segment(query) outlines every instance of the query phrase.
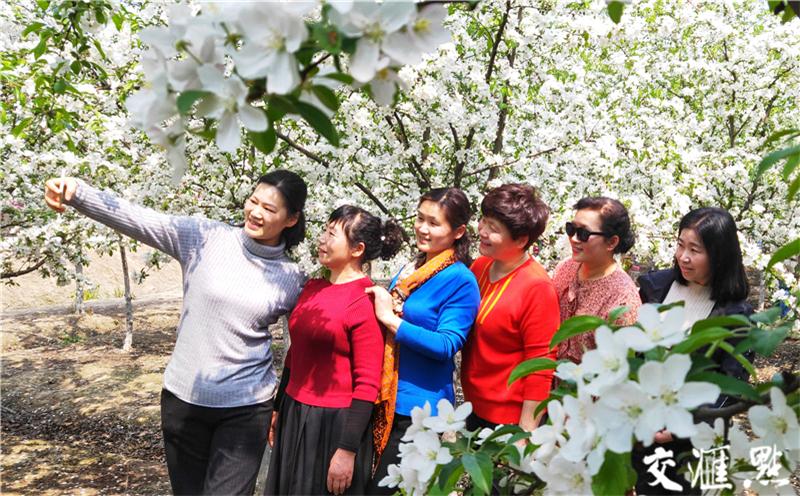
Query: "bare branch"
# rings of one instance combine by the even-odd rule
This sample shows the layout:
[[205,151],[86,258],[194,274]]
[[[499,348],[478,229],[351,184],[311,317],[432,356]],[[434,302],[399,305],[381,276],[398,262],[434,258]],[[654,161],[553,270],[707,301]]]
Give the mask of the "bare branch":
[[375,203],[378,208],[386,215],[391,215],[389,210],[366,186],[359,182],[355,182],[354,185],[360,189],[369,199]]
[[498,49],[507,24],[509,13],[511,9],[511,0],[507,0],[506,4],[506,8],[495,36],[485,77],[486,84],[490,82],[495,65]]
[[39,269],[46,261],[45,257],[35,264],[19,270],[13,271],[4,272],[0,273],[0,279],[6,279],[21,276],[35,271]]
[[326,160],[322,158],[318,155],[308,150],[301,145],[292,140],[291,138],[277,129],[275,130],[276,136],[285,142],[290,146],[310,159],[314,161],[327,168],[329,168],[331,164]]
[[[752,406],[756,404],[770,404],[770,399],[769,392],[761,396],[761,403],[746,399],[739,400],[731,405],[722,408],[704,407],[697,408],[693,414],[695,421],[712,420],[716,418],[723,418],[727,419],[746,411]],[[784,394],[789,395],[800,388],[800,382],[797,375],[787,371],[783,371],[782,374],[784,381],[784,385],[783,390]]]

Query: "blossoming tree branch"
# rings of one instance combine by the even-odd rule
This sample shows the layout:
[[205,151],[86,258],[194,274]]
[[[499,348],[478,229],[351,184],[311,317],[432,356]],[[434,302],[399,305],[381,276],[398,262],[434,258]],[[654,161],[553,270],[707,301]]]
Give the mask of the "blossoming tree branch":
[[[246,130],[252,143],[265,154],[274,149],[281,122],[287,115],[298,115],[333,145],[339,145],[339,134],[329,118],[340,106],[335,89],[342,83],[363,87],[380,105],[392,104],[400,81],[396,73],[401,65],[419,63],[423,54],[431,52],[450,38],[442,23],[447,10],[441,3],[419,6],[409,1],[384,3],[299,1],[286,3],[262,2],[235,4],[203,4],[196,16],[188,5],[171,6],[168,26],[146,28],[140,36],[149,49],[141,59],[147,87],[129,97],[127,105],[135,125],[146,132],[152,141],[164,146],[179,179],[185,169],[185,131],[212,138],[221,151],[234,152],[241,144],[242,127]],[[343,69],[345,55],[349,55],[347,68]]]

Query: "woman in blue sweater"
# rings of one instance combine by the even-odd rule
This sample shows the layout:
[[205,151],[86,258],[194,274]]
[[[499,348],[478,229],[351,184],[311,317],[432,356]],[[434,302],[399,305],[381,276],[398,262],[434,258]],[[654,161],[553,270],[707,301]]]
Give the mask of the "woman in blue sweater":
[[476,279],[469,269],[469,239],[466,226],[471,216],[471,209],[466,195],[457,188],[439,188],[424,194],[420,199],[415,225],[416,245],[420,252],[415,260],[404,266],[391,282],[389,291],[379,287],[367,288],[375,297],[376,318],[388,329],[381,389],[375,422],[376,428],[375,436],[378,465],[368,491],[372,494],[390,494],[395,491],[377,485],[388,473],[388,465],[398,463],[400,439],[411,424],[411,409],[429,403],[435,416],[438,400],[445,399],[454,402],[453,372],[455,367],[453,357],[461,349],[474,322],[480,302],[480,294]]

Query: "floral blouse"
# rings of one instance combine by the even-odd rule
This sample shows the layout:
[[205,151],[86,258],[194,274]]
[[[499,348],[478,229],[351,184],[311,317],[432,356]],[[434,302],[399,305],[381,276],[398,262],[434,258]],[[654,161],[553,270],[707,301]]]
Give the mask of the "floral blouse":
[[[637,321],[638,309],[641,305],[638,289],[633,280],[619,267],[611,274],[595,280],[579,281],[578,274],[581,264],[570,258],[559,263],[554,272],[553,280],[559,299],[561,322],[577,315],[593,315],[606,319],[611,310],[620,306],[626,306],[630,310],[617,320],[617,325],[630,325]],[[596,348],[594,332],[586,332],[562,342],[559,346],[558,359],[568,359],[574,362],[580,362],[584,351]]]

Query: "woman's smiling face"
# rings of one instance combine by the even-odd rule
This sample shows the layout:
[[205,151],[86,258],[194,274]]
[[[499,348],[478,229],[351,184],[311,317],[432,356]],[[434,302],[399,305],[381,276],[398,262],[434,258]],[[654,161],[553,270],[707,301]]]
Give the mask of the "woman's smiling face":
[[464,235],[465,231],[465,226],[460,226],[454,229],[447,220],[444,209],[436,202],[428,200],[420,202],[414,226],[417,247],[421,252],[426,253],[429,257],[434,256],[443,251],[452,247],[457,239]]

